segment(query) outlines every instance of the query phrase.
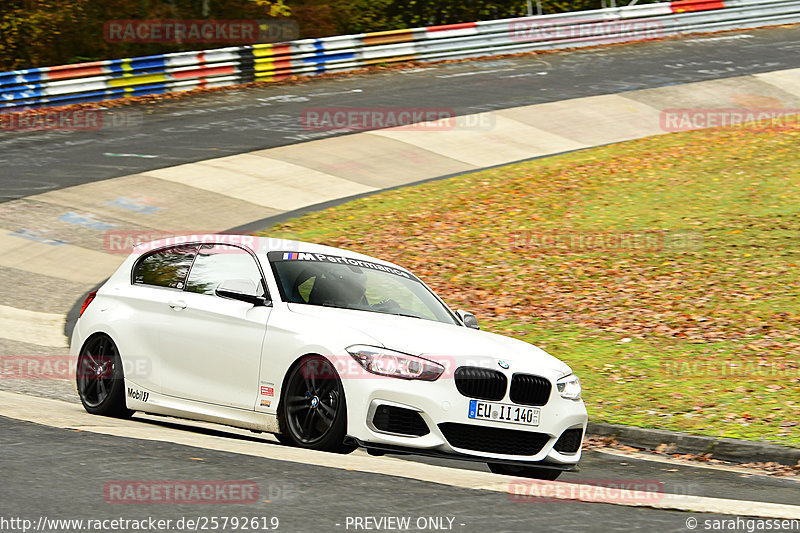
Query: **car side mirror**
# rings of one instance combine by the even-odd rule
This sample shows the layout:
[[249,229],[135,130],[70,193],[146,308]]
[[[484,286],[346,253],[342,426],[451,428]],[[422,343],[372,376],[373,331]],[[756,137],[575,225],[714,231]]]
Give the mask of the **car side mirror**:
[[457,310],[456,314],[462,322],[464,326],[473,329],[479,330],[480,328],[478,321],[475,315],[469,312],[462,310]]
[[266,304],[266,298],[260,295],[256,283],[248,279],[229,279],[222,282],[215,291],[216,296],[224,298],[236,300],[252,304],[252,305],[261,306]]

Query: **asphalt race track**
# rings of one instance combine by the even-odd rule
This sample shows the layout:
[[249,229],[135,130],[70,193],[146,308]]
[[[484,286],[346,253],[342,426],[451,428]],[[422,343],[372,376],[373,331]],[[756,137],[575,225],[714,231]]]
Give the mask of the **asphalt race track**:
[[[203,530],[173,523],[181,518],[240,517],[264,519],[254,529],[292,532],[403,531],[521,532],[526,531],[747,531],[760,526],[752,519],[800,518],[800,482],[795,478],[768,476],[758,470],[685,462],[606,449],[586,451],[579,472],[564,474],[559,481],[582,484],[634,481],[657,484],[659,497],[652,501],[589,503],[568,498],[514,498],[511,478],[490,474],[483,464],[408,456],[371,457],[360,451],[345,457],[282,447],[270,436],[164,418],[138,416],[123,422],[89,416],[80,409],[70,381],[45,379],[32,384],[0,378],[0,532],[21,531],[20,522],[2,522],[9,519],[32,520],[29,531],[100,531],[84,525],[49,524],[40,520],[172,519],[170,530]],[[776,28],[541,55],[437,65],[243,90],[232,90],[110,110],[131,122],[100,130],[38,133],[0,132],[0,205],[28,196],[177,165],[331,137],[339,134],[305,130],[299,119],[308,107],[401,107],[450,108],[463,115],[599,95],[666,87],[800,68],[800,27]],[[95,282],[103,264],[89,275],[71,281],[27,274],[21,267],[0,267],[3,292],[0,320],[53,322],[48,328],[58,330],[65,326],[58,318]],[[247,504],[130,503],[108,499],[107,486],[135,480],[235,480],[257,485],[257,499]],[[21,341],[0,334],[0,354],[64,354],[61,338]],[[385,521],[387,517],[408,517],[409,527]],[[26,314],[3,315],[12,304]],[[800,521],[782,530],[800,531]]]
[[[686,532],[686,517],[695,516],[699,519],[725,519],[723,515],[686,513],[609,505],[568,502],[515,501],[509,496],[385,476],[364,474],[204,450],[167,443],[148,443],[144,446],[141,441],[52,428],[0,418],[0,444],[4,449],[3,470],[15,483],[3,483],[0,492],[5,513],[37,520],[41,515],[51,519],[102,519],[151,517],[176,520],[182,517],[215,516],[277,517],[280,522],[278,530],[296,533],[348,531],[347,517],[412,516],[412,526],[421,518],[444,517],[447,530],[466,532],[548,531],[547,527],[555,523],[560,528],[585,532],[589,523],[595,531],[632,531],[645,524],[647,531]],[[106,503],[103,488],[107,483],[133,479],[203,480],[208,479],[243,480],[258,483],[260,499],[252,504],[169,505],[149,504],[135,505]],[[796,487],[789,483],[756,480],[753,484],[760,493],[772,493],[778,498],[789,498]],[[53,469],[52,457],[59,457],[59,468]],[[608,477],[619,476],[617,472],[603,472]],[[429,532],[432,528],[409,528]]]
[[793,27],[644,43],[504,59],[449,64],[364,76],[342,77],[289,86],[283,85],[243,91],[230,91],[144,107],[143,124],[91,131],[36,133],[0,133],[0,200],[8,200],[53,189],[185,163],[291,144],[333,134],[329,132],[307,131],[299,121],[303,110],[309,107],[382,107],[405,106],[452,109],[463,114],[642,89],[739,76],[800,67],[800,29]]
[[[5,511],[21,517],[76,519],[134,518],[144,516],[175,520],[181,517],[214,516],[279,517],[279,531],[298,533],[329,531],[346,531],[347,516],[413,516],[415,522],[420,517],[453,517],[452,531],[531,531],[531,517],[535,514],[536,522],[579,530],[588,523],[593,523],[598,531],[630,531],[630,525],[644,521],[662,531],[686,531],[682,513],[595,504],[552,502],[517,503],[507,496],[394,478],[341,471],[201,450],[165,443],[142,445],[140,441],[74,432],[0,418],[5,473],[19,480],[12,485],[4,482],[0,492]],[[262,498],[252,504],[178,505],[112,505],[104,501],[103,486],[109,482],[129,479],[219,479],[256,481]],[[60,456],[60,467],[54,471],[49,457]],[[42,494],[42,484],[47,486],[46,494]],[[724,518],[708,514],[707,518]],[[190,459],[199,455],[200,461]]]
[[[531,522],[532,518],[559,519],[580,531],[650,531],[655,527],[669,531],[686,531],[686,519],[725,520],[752,505],[742,498],[764,502],[749,508],[760,516],[793,517],[798,485],[795,480],[760,476],[739,468],[679,464],[673,461],[643,460],[610,452],[591,451],[586,454],[581,472],[564,475],[563,480],[574,484],[634,483],[658,485],[653,497],[633,501],[615,498],[617,505],[516,497],[520,480],[486,473],[486,468],[478,464],[407,457],[375,458],[360,452],[345,456],[299,451],[278,444],[272,437],[210,425],[151,416],[136,416],[133,421],[117,421],[84,415],[79,406],[48,400],[24,401],[2,392],[5,409],[15,418],[41,421],[42,425],[1,418],[4,469],[11,483],[0,488],[4,502],[12,502],[13,515],[31,518],[82,519],[153,516],[176,519],[182,516],[278,516],[287,531],[334,531],[350,517],[408,516],[415,518],[447,515],[457,521],[454,530],[483,532],[495,519],[498,531],[539,531]],[[222,480],[257,484],[258,501],[235,505],[216,498],[204,505],[138,503],[108,489],[108,485],[130,483],[139,480]],[[709,512],[680,513],[668,510],[684,506],[701,511],[726,510],[724,516]],[[59,468],[53,468],[53,457],[58,457]],[[38,412],[20,413],[29,406]],[[584,529],[588,523],[601,529]],[[75,506],[74,499],[86,502]]]

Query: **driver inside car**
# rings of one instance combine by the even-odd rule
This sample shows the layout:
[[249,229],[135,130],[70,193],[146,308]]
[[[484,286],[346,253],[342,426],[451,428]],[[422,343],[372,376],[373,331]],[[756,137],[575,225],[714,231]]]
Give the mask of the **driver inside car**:
[[361,309],[369,308],[369,304],[366,298],[366,277],[362,274],[358,275],[340,276],[328,271],[322,276],[317,276],[309,296],[309,303],[319,305],[329,305],[346,308]]

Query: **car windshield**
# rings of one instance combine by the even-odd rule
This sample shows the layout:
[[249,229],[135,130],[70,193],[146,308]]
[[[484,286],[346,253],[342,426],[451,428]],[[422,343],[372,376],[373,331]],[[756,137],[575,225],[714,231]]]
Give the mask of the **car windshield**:
[[269,252],[269,259],[276,277],[283,300],[292,303],[332,307],[406,316],[452,324],[457,324],[451,313],[433,293],[414,276],[403,270],[367,261],[326,254],[289,252]]

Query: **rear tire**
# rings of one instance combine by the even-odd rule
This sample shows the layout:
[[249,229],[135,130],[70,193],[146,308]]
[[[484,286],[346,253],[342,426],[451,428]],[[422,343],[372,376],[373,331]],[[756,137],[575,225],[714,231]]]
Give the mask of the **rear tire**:
[[76,382],[79,396],[85,410],[91,414],[121,418],[130,418],[134,412],[126,407],[125,396],[124,374],[119,352],[114,342],[107,335],[99,334],[88,339],[79,353],[76,372]]
[[512,465],[496,463],[487,463],[491,472],[498,474],[553,481],[559,477],[562,471],[554,469]]
[[351,453],[356,447],[344,444],[347,427],[347,411],[344,390],[340,379],[333,365],[323,356],[310,356],[305,358],[290,371],[283,389],[279,418],[282,431],[277,437],[280,442],[302,448],[339,453]]

